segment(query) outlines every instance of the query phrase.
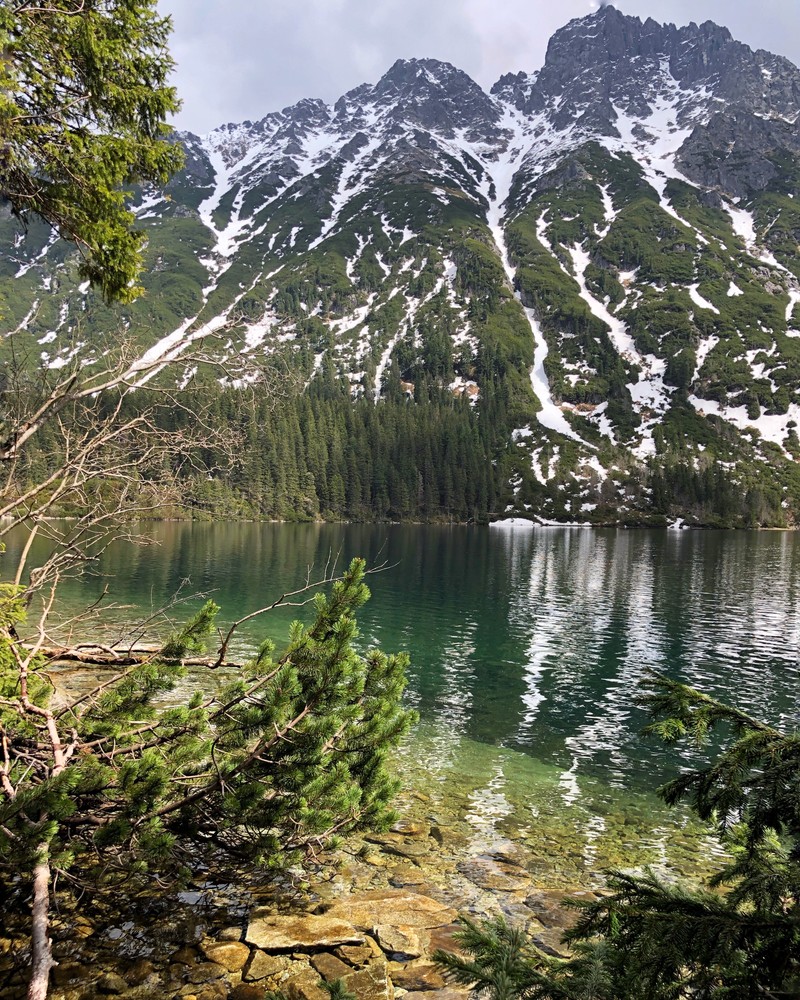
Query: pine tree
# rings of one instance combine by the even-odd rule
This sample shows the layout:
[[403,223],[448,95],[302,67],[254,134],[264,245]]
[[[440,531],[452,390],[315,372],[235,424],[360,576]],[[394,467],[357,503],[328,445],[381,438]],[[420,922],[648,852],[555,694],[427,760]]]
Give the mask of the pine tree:
[[536,951],[516,930],[498,921],[478,925],[465,920],[461,940],[472,958],[465,960],[440,951],[435,958],[457,981],[488,990],[494,997],[559,998],[670,1000],[745,1000],[800,996],[800,735],[771,727],[684,685],[664,678],[655,678],[643,699],[656,719],[647,731],[671,744],[685,739],[704,740],[719,727],[728,728],[731,738],[710,766],[686,771],[659,790],[666,803],[688,802],[699,817],[712,823],[731,857],[705,887],[697,888],[667,881],[648,870],[642,877],[619,871],[607,872],[608,893],[596,901],[577,904],[579,919],[565,939],[576,948],[572,960],[557,961]]
[[353,646],[357,633],[354,613],[368,598],[363,561],[355,560],[329,593],[315,598],[315,620],[309,628],[294,624],[288,649],[276,659],[268,642],[219,694],[195,693],[184,707],[158,711],[154,700],[173,689],[186,672],[180,658],[200,650],[210,634],[217,608],[210,602],[151,659],[121,671],[88,694],[55,706],[41,660],[16,638],[25,611],[14,587],[0,592],[0,876],[7,892],[33,890],[31,999],[43,1000],[52,963],[47,931],[52,879],[62,872],[107,886],[154,871],[178,878],[188,842],[269,867],[281,866],[313,849],[334,843],[337,835],[362,827],[385,828],[394,818],[389,804],[398,786],[386,766],[387,755],[410,726],[414,716],[400,705],[407,658],[372,650],[361,656]]

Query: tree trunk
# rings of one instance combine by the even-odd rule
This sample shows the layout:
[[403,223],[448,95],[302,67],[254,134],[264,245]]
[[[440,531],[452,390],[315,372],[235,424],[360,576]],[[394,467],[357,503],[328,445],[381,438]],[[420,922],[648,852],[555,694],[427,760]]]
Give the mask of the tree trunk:
[[39,863],[34,867],[31,941],[32,951],[32,970],[27,996],[28,1000],[46,1000],[50,970],[56,964],[52,958],[51,941],[48,935],[49,927],[49,887],[51,874],[49,862],[49,845],[44,843],[39,846]]

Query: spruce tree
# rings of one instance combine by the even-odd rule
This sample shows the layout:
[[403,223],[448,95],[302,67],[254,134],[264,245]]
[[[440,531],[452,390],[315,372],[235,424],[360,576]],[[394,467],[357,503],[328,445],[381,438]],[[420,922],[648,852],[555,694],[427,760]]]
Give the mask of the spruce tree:
[[154,0],[50,0],[45,4],[28,0],[0,5],[0,195],[23,221],[33,216],[40,216],[85,253],[81,272],[110,299],[131,300],[139,291],[134,282],[140,266],[143,233],[132,230],[133,216],[127,209],[124,186],[139,181],[164,182],[183,163],[180,148],[168,140],[170,130],[164,120],[180,106],[173,87],[166,85],[173,66],[166,47],[171,25],[169,19],[159,15]]
[[481,925],[465,920],[460,940],[470,957],[465,959],[439,951],[435,958],[459,982],[487,990],[494,998],[575,998],[663,1000],[743,1000],[800,996],[800,735],[774,728],[686,686],[665,678],[655,678],[643,699],[655,718],[647,731],[672,745],[685,739],[704,741],[719,728],[728,729],[728,741],[710,766],[685,771],[659,790],[667,804],[687,802],[699,817],[713,824],[729,858],[705,887],[694,887],[666,880],[647,870],[642,876],[614,870],[607,873],[607,893],[597,901],[577,903],[578,921],[565,938],[574,948],[574,957],[563,962],[540,953],[517,930],[498,920]]

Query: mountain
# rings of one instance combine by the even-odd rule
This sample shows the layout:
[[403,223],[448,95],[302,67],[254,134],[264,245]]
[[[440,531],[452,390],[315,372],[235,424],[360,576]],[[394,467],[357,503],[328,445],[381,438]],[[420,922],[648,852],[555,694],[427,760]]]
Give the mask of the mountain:
[[[17,347],[53,368],[94,356],[120,328],[151,352],[184,351],[199,335],[221,330],[220,356],[288,358],[309,400],[338,400],[336,419],[318,408],[295,424],[293,454],[310,516],[518,516],[557,521],[794,525],[800,518],[800,307],[800,72],[786,58],[751,49],[711,22],[678,27],[627,16],[609,5],[571,22],[552,36],[541,71],[506,74],[486,93],[460,69],[433,59],[399,60],[376,84],[357,87],[332,105],[309,99],[255,122],[224,125],[203,137],[181,133],[187,167],[161,191],[134,191],[132,204],[148,238],[147,295],[129,308],[107,309],[76,278],[75,254],[42,226],[15,234],[11,217],[0,218],[9,249],[0,260],[0,311]],[[375,468],[354,473],[355,447],[375,449],[382,433],[389,454],[414,438],[414,453],[387,460],[398,485],[375,485]],[[456,497],[478,476],[484,485],[466,507]],[[451,484],[427,488],[443,464],[452,463]],[[327,455],[311,458],[309,418]],[[345,404],[370,432],[355,434]],[[281,512],[260,499],[250,505],[260,513]],[[358,474],[360,500],[350,503],[351,479]]]

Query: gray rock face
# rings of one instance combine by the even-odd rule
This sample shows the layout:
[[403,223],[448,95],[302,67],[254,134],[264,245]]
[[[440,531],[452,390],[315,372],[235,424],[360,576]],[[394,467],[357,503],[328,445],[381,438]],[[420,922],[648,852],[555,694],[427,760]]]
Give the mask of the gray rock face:
[[554,34],[549,44],[544,67],[535,78],[529,78],[529,94],[524,97],[525,87],[519,78],[502,77],[492,92],[515,92],[519,107],[532,112],[546,106],[560,95],[559,117],[577,117],[582,107],[598,100],[624,104],[628,111],[644,113],[654,71],[667,72],[685,90],[707,88],[718,101],[741,105],[761,114],[782,116],[791,113],[800,98],[800,73],[788,60],[760,50],[756,52],[733,38],[728,30],[709,21],[683,27],[627,16],[609,5],[588,17],[574,20]]
[[697,126],[676,157],[676,163],[690,180],[710,188],[719,189],[734,197],[746,198],[754,192],[765,189],[779,174],[777,162],[785,153],[795,155],[800,152],[800,136],[794,126],[781,119],[768,120],[753,113],[735,110],[728,113],[715,113],[706,126]]
[[[743,197],[768,185],[775,175],[774,156],[798,152],[795,123],[800,97],[800,71],[787,60],[736,41],[727,29],[709,21],[682,27],[628,16],[609,5],[591,15],[571,21],[552,36],[541,71],[503,75],[488,94],[466,74],[450,64],[432,59],[398,60],[376,84],[356,87],[330,106],[317,99],[306,99],[258,121],[224,125],[206,137],[181,136],[188,155],[185,173],[170,185],[177,191],[182,183],[209,190],[223,178],[217,176],[220,160],[227,172],[226,184],[247,191],[240,208],[242,218],[254,217],[265,205],[282,196],[304,195],[312,182],[320,188],[319,213],[323,219],[338,183],[355,192],[366,184],[430,182],[458,188],[479,201],[480,167],[454,153],[453,144],[471,143],[503,152],[514,139],[502,126],[507,108],[512,107],[527,121],[532,139],[552,131],[569,137],[555,147],[620,136],[620,115],[647,120],[655,110],[669,108],[677,127],[689,131],[678,161],[689,180],[730,197]],[[556,166],[552,155],[544,169]]]
[[497,106],[467,74],[447,63],[431,59],[398,60],[373,89],[371,98],[378,107],[391,105],[393,113],[399,119],[433,129],[449,137],[454,134],[454,129],[475,127],[478,121],[483,126],[497,124],[501,115]]

